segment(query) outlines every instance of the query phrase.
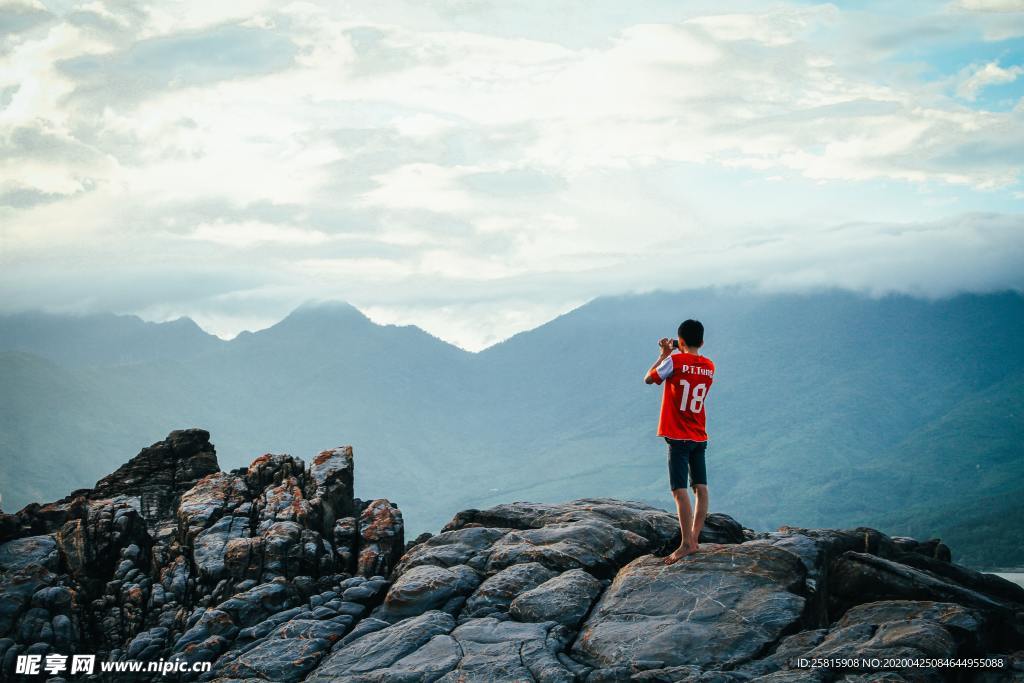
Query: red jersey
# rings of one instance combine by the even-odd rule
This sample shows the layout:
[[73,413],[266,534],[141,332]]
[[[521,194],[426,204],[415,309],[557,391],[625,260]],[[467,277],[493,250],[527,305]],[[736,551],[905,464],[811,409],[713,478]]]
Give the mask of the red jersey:
[[657,435],[682,440],[707,441],[705,400],[714,377],[714,363],[706,357],[681,352],[676,350],[650,372],[651,379],[657,384],[665,383]]

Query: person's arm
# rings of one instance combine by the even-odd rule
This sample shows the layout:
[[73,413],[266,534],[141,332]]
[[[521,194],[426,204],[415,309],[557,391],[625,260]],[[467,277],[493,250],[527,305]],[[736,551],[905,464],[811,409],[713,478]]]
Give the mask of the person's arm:
[[662,338],[659,342],[661,353],[658,359],[645,374],[644,381],[647,384],[660,384],[672,373],[673,365],[670,356],[672,352],[672,348],[670,340],[666,338]]

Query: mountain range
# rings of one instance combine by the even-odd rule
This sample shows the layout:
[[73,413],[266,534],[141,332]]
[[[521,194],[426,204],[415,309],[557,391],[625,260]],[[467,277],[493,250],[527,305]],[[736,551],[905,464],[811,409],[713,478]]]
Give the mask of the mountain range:
[[188,319],[152,324],[131,316],[24,313],[0,316],[0,492],[6,512],[92,484],[134,452],[174,429],[196,426],[210,431],[224,469],[246,464],[266,450],[310,459],[327,444],[352,444],[358,456],[360,481],[401,503],[409,534],[441,526],[454,509],[481,508],[515,500],[552,501],[609,495],[669,507],[664,443],[654,435],[661,389],[642,384],[643,374],[657,357],[657,338],[672,335],[681,318],[699,317],[707,328],[704,352],[716,362],[716,379],[708,399],[710,509],[727,510],[746,526],[764,531],[785,523],[814,528],[869,524],[909,537],[937,533],[960,554],[957,562],[983,567],[1024,565],[1020,520],[1024,518],[1024,296],[1011,292],[928,300],[898,295],[875,298],[843,291],[766,295],[736,288],[604,297],[476,354],[463,351],[412,326],[377,325],[349,304],[304,305],[270,328],[225,341],[208,334]]

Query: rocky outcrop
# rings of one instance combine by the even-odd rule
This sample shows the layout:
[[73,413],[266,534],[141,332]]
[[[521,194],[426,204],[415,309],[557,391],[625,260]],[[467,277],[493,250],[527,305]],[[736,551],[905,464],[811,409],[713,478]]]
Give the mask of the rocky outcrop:
[[131,496],[138,500],[140,512],[148,521],[157,521],[172,516],[180,495],[190,489],[201,479],[207,475],[220,472],[213,445],[209,441],[209,433],[204,430],[191,429],[175,431],[169,434],[167,438],[145,449],[113,473],[100,480],[89,494],[89,498],[107,498],[119,496]]
[[[660,559],[679,542],[678,524],[671,513],[637,502],[590,498],[558,504],[509,503],[484,510],[462,510],[436,535],[423,534],[406,546],[402,512],[384,497],[364,502],[354,496],[354,456],[349,446],[326,450],[306,461],[289,455],[264,454],[246,468],[221,472],[207,432],[184,429],[153,445],[97,484],[55,502],[0,516],[0,680],[12,679],[18,655],[95,653],[103,660],[209,664],[211,670],[137,674],[134,680],[423,682],[500,681],[606,682],[619,681],[889,681],[1008,680],[1024,678],[1024,590],[1010,582],[951,563],[951,551],[937,539],[892,538],[874,529],[833,530],[786,527],[774,532],[755,532],[722,513],[709,515],[697,553],[669,566]],[[899,666],[899,661],[1003,656],[1007,668],[983,671]],[[897,663],[866,670],[834,665],[856,658]],[[833,663],[811,670],[799,663],[816,659]]]
[[[391,569],[400,557],[403,540],[402,514],[388,503],[386,513],[373,509],[353,496],[353,454],[348,446],[320,452],[308,468],[301,458],[276,454],[261,455],[246,469],[221,472],[207,431],[180,430],[147,448],[95,486],[46,505],[31,505],[3,519],[0,551],[0,680],[12,672],[17,654],[89,652],[105,660],[175,660],[216,663],[216,671],[280,681],[281,673],[310,670],[351,627],[382,600],[389,582],[375,571]],[[362,519],[366,510],[372,531],[350,537],[344,547],[334,545],[338,521]],[[380,559],[364,563],[371,576],[357,576],[359,552],[371,553]]]

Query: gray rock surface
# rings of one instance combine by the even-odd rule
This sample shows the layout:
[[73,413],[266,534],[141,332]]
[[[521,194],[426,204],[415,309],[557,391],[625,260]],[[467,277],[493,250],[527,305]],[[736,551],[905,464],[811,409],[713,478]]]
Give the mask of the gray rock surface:
[[308,672],[314,668],[335,643],[339,641],[349,627],[348,623],[329,620],[293,619],[285,622],[234,657],[227,655],[219,659],[214,675],[221,677],[240,678],[255,678],[286,683],[303,680]]
[[349,445],[321,452],[315,456],[309,469],[309,477],[311,481],[312,497],[317,502],[321,512],[321,526],[325,529],[331,529],[337,519],[353,516],[356,512],[354,502],[354,468],[353,451]]
[[557,575],[553,572],[535,561],[511,566],[487,578],[469,597],[462,611],[462,615],[466,617],[486,616],[494,613],[507,612],[513,600],[520,594],[539,585]]
[[449,568],[445,568],[429,565],[416,567],[401,575],[390,588],[380,609],[374,612],[374,616],[392,622],[405,618],[419,615],[431,610],[442,610],[449,613],[453,613],[461,608],[469,594],[473,592],[481,582],[481,577],[476,571],[465,565],[459,565]]
[[385,499],[378,499],[371,502],[362,512],[358,521],[359,545],[356,572],[362,576],[387,575],[395,568],[404,551],[404,521],[400,510]]
[[756,533],[721,513],[708,516],[698,553],[668,567],[660,559],[680,541],[676,521],[670,512],[636,502],[591,498],[557,504],[512,503],[458,513],[438,535],[423,534],[406,547],[402,512],[384,497],[365,503],[354,497],[354,457],[349,446],[326,450],[306,461],[284,454],[262,454],[248,467],[221,473],[205,430],[182,430],[149,447],[96,485],[54,502],[0,515],[0,680],[9,680],[18,654],[87,653],[111,660],[212,662],[212,672],[175,676],[143,675],[138,680],[272,681],[437,682],[773,681],[778,682],[944,681],[949,672],[924,668],[875,671],[799,668],[800,657],[1004,657],[1013,670],[970,671],[970,680],[999,682],[1024,672],[1024,590],[999,578],[952,564],[950,550],[938,539],[891,538],[873,529],[830,530],[789,527]]
[[57,548],[57,543],[51,535],[41,535],[16,539],[0,545],[0,570],[15,571],[27,568],[34,565],[57,571],[60,559]]
[[466,562],[471,566],[481,566],[485,574],[492,574],[506,567],[525,562],[537,562],[559,572],[574,568],[584,568],[597,576],[610,578],[620,566],[645,553],[665,550],[679,541],[678,524],[675,517],[661,510],[640,503],[602,499],[584,499],[561,504],[541,504],[517,503],[502,505],[486,510],[469,510],[458,513],[443,531],[462,529],[471,524],[510,530]]
[[530,590],[520,593],[510,604],[510,614],[516,620],[530,622],[554,621],[572,629],[577,629],[603,588],[602,583],[582,569],[574,569],[566,571]]
[[598,668],[644,661],[660,663],[664,666],[695,665],[705,668],[731,668],[755,658],[784,634],[798,627],[806,601],[800,594],[806,571],[800,560],[788,552],[768,546],[708,545],[701,551],[667,567],[656,557],[647,556],[637,559],[620,571],[583,625],[571,652],[575,658]]
[[430,611],[370,633],[349,642],[326,658],[307,680],[314,683],[323,681],[354,680],[354,676],[388,668],[429,642],[434,636],[450,633],[455,626],[455,619],[445,612]]
[[396,570],[396,574],[402,574],[415,566],[428,565],[447,567],[463,564],[479,570],[483,569],[491,545],[510,531],[503,528],[493,528],[473,526],[446,531],[430,538],[415,546],[403,556]]
[[213,584],[225,575],[225,552],[230,541],[239,538],[245,538],[249,536],[250,526],[249,519],[245,517],[230,515],[221,518],[216,522],[196,535],[193,544],[193,557],[201,577]]
[[563,627],[550,623],[522,623],[511,621],[501,621],[491,618],[470,619],[451,633],[462,649],[462,657],[456,667],[440,681],[483,680],[490,676],[495,680],[549,681],[553,683],[570,683],[576,679],[556,655],[568,645],[569,635]]

